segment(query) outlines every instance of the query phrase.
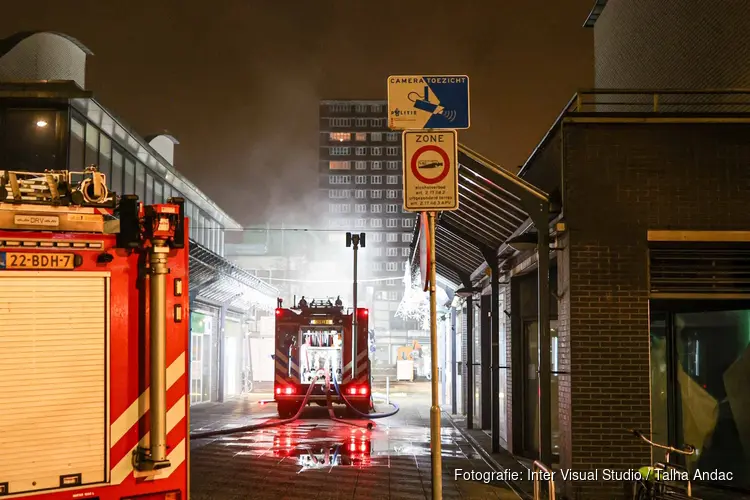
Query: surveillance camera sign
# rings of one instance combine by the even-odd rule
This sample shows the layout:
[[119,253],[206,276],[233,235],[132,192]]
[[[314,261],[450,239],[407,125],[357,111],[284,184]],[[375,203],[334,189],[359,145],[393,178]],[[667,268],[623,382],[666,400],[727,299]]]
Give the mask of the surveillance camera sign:
[[402,134],[404,201],[404,209],[411,211],[450,211],[458,209],[457,131],[406,131]]
[[389,76],[388,81],[388,125],[391,130],[429,129],[434,130],[445,130],[468,129],[470,125],[469,106],[469,78],[463,74],[452,76]]

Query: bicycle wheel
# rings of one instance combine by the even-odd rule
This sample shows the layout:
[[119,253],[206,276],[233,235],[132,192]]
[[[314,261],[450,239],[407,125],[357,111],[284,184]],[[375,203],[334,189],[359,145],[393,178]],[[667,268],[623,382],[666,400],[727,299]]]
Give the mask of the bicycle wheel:
[[651,489],[647,485],[639,481],[634,483],[633,488],[633,500],[650,500],[653,498],[651,494]]

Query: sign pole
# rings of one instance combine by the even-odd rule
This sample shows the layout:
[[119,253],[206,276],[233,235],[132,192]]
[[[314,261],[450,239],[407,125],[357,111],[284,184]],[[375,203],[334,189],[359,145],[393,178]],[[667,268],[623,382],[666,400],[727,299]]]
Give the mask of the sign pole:
[[432,403],[430,412],[431,428],[431,438],[432,500],[442,500],[442,468],[441,445],[441,417],[439,404],[438,365],[437,309],[436,294],[435,232],[435,212],[428,212],[429,262],[429,285],[430,315],[431,359],[431,377]]

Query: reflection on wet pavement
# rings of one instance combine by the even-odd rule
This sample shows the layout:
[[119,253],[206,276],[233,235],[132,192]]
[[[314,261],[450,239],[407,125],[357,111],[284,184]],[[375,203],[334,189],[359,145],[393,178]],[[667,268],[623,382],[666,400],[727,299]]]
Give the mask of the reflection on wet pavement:
[[[423,401],[418,405],[409,405],[395,416],[376,421],[374,429],[370,430],[334,422],[316,413],[315,408],[301,419],[291,424],[212,439],[196,440],[191,443],[191,497],[195,500],[241,498],[351,498],[364,499],[429,498],[431,490],[429,408]],[[502,483],[482,483],[454,480],[454,469],[491,471],[479,454],[456,429],[444,423],[442,428],[443,480],[443,498],[518,498]],[[242,409],[242,401],[207,408],[202,416],[200,409],[192,411],[194,429],[217,428],[241,425],[266,419],[260,417],[268,410],[255,408],[251,419]]]

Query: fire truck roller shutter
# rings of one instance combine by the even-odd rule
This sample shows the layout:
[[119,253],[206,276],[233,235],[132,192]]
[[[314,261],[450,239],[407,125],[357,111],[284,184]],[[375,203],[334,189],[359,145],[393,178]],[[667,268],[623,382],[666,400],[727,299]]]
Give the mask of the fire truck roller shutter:
[[0,272],[0,393],[2,399],[0,415],[0,483],[8,482],[9,494],[57,488],[80,477],[80,484],[100,483],[106,481],[107,459],[107,364],[108,322],[107,303],[109,280],[105,273],[15,272]]

